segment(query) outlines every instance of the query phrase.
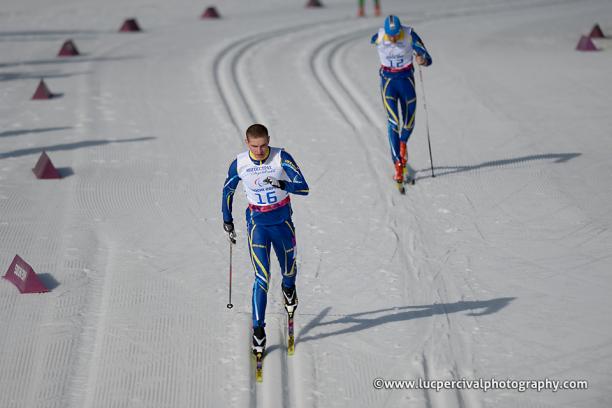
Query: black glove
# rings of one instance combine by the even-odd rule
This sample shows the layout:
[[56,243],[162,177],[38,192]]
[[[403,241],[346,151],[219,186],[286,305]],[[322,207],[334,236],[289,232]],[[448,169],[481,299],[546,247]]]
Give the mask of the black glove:
[[283,190],[285,189],[285,181],[283,180],[279,180],[275,178],[268,176],[265,180],[264,178],[264,183],[269,184],[274,187]]
[[228,233],[228,237],[232,244],[236,244],[236,235],[233,222],[224,222],[223,226],[224,230]]

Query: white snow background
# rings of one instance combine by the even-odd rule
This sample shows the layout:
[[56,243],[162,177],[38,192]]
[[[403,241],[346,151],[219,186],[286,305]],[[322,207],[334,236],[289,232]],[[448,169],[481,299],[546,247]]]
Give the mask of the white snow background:
[[[323,9],[305,9],[303,0],[224,0],[212,5],[195,1],[3,0],[0,10],[0,267],[2,275],[18,253],[54,288],[49,293],[21,295],[9,281],[0,280],[0,407],[173,407],[612,407],[612,281],[609,276],[612,263],[612,39],[597,40],[599,52],[577,52],[576,43],[596,23],[612,36],[612,3],[608,0],[382,0],[383,14],[395,13],[421,35],[435,62],[423,74],[436,178],[431,178],[421,86],[417,75],[419,109],[408,155],[418,180],[402,197],[393,186],[385,117],[380,98],[377,53],[368,40],[384,20],[372,16],[372,1],[366,1],[368,17],[357,19],[355,0],[323,0]],[[233,310],[227,310],[229,244],[221,226],[220,195],[229,162],[243,149],[243,130],[254,121],[269,126],[273,145],[285,147],[296,159],[311,186],[311,195],[292,199],[299,250],[297,340],[295,356],[287,357],[278,265],[273,266],[267,317],[268,347],[263,384],[255,384],[250,356],[250,300],[253,274],[246,250],[243,194],[239,191],[234,207],[239,242],[234,251]],[[588,380],[589,390],[532,391],[500,390],[375,390],[373,379],[526,379]],[[44,149],[66,177],[60,180],[37,180],[30,170]],[[59,97],[48,101],[30,101],[41,76]],[[73,58],[56,58],[62,42],[71,38],[83,55]],[[122,21],[136,17],[143,33],[117,33]],[[221,20],[200,20],[199,15],[210,5],[217,6]]]

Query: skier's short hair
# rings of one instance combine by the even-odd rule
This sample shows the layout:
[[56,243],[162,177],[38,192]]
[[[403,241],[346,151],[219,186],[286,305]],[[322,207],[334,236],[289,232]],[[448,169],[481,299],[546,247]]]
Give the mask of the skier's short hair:
[[268,130],[264,125],[260,124],[252,124],[254,125],[249,126],[246,131],[246,137],[247,139],[252,138],[260,138],[269,137]]

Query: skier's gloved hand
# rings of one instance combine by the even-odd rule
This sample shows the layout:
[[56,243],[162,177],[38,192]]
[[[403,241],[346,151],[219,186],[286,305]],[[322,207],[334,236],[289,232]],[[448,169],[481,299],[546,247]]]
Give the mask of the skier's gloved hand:
[[236,235],[233,222],[224,222],[223,229],[228,233],[228,237],[231,242],[231,243],[235,244],[236,242]]
[[419,65],[426,66],[427,66],[427,60],[424,56],[417,54],[415,56],[416,61]]
[[269,184],[276,188],[283,190],[285,189],[285,181],[276,179],[276,178],[268,176],[265,180],[264,178],[264,183]]

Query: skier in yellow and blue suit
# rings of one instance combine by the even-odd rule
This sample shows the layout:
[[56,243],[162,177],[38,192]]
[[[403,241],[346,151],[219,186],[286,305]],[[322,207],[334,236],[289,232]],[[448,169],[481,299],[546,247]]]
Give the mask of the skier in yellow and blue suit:
[[416,110],[416,98],[413,63],[413,57],[419,65],[428,66],[432,64],[432,59],[419,36],[411,27],[402,25],[398,17],[390,14],[385,20],[384,24],[371,39],[371,43],[376,45],[381,64],[380,71],[382,100],[387,114],[388,122],[388,136],[391,150],[391,154],[395,169],[394,180],[400,182],[404,180],[407,164],[407,142],[413,130]]
[[296,263],[296,243],[295,228],[291,219],[292,211],[289,194],[304,195],[309,194],[309,188],[298,166],[292,156],[282,149],[268,146],[270,139],[267,128],[260,124],[253,124],[247,129],[245,142],[249,149],[238,155],[230,165],[227,178],[224,184],[222,196],[222,211],[225,231],[231,235],[234,230],[232,212],[233,196],[239,182],[242,181],[248,204],[246,216],[249,250],[255,274],[252,296],[253,354],[264,354],[266,339],[265,328],[265,314],[270,277],[270,253],[273,246],[281,267],[282,279],[281,287],[287,312],[292,316],[297,306],[296,281],[297,268]]

